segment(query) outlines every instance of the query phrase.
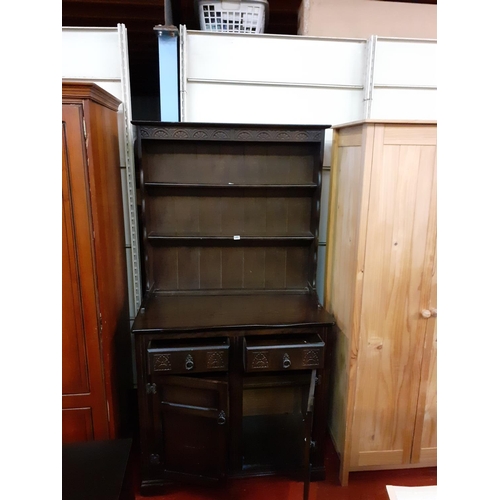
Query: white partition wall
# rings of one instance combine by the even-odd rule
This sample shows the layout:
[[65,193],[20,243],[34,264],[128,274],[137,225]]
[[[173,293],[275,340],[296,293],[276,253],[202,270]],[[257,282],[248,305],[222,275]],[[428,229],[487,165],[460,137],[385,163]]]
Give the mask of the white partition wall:
[[[180,25],[180,99],[181,121],[200,122],[306,124],[325,124],[336,125],[362,119],[436,120],[436,93],[436,40],[405,39],[372,36],[368,39],[331,38],[273,35],[253,35],[189,31]],[[94,81],[124,102],[120,110],[120,151],[124,208],[126,223],[126,246],[128,265],[130,313],[132,320],[141,304],[139,250],[137,231],[133,146],[133,128],[130,123],[131,115],[126,29],[122,24],[115,28],[63,28],[63,78]],[[318,294],[322,301],[329,178],[332,135],[328,130],[325,137],[325,154],[323,174],[323,191],[320,224],[317,284]]]
[[[181,121],[198,122],[299,124],[334,124],[358,119],[363,113],[363,94],[365,75],[366,39],[343,39],[276,35],[253,35],[189,31],[180,26],[180,63]],[[331,145],[331,133],[327,133],[325,148],[328,167]]]
[[436,120],[437,78],[436,74],[437,40],[394,38],[372,36],[368,39],[329,38],[271,35],[252,35],[189,31],[180,26],[180,67],[181,121],[259,123],[328,123],[335,125],[363,119],[420,120]]
[[[363,98],[366,58],[366,39],[355,39],[315,38],[298,36],[229,34],[186,30],[182,25],[180,30],[181,110],[181,121],[199,122],[300,124],[333,124],[359,119],[364,109]],[[327,131],[325,139],[325,155],[322,185],[323,191],[321,214],[327,215],[330,158],[332,133]],[[317,284],[319,297],[322,301],[326,229],[326,217],[320,220]]]
[[367,83],[367,99],[365,103],[365,117],[373,119],[410,120],[437,120],[437,114],[437,70],[436,66],[437,58],[437,40],[389,38],[372,36],[369,41],[371,49],[371,62],[369,69],[371,73]]
[[364,66],[366,39],[325,39],[294,36],[232,34],[181,30],[182,47],[181,54],[182,80],[181,89],[186,93],[181,112],[181,121],[210,121],[250,123],[314,124],[357,119],[363,109]]
[[122,101],[118,114],[118,120],[121,177],[125,224],[125,244],[127,259],[130,319],[133,320],[140,306],[141,296],[140,262],[136,206],[135,172],[133,148],[134,135],[131,123],[131,104],[127,36],[126,28],[122,23],[113,28],[62,27],[62,78],[67,79],[94,82]]
[[[180,81],[181,121],[198,122],[309,124],[324,124],[337,125],[366,118],[377,119],[436,120],[436,41],[379,37],[373,36],[368,39],[328,38],[294,36],[229,34],[187,30],[180,26]],[[317,283],[318,297],[323,301],[323,293],[326,229],[332,134],[328,131],[325,138],[325,156],[323,174],[323,190],[320,223]]]
[[[339,124],[364,119],[436,120],[437,116],[436,93],[436,40],[392,38],[372,36],[368,39],[331,38],[273,35],[253,35],[189,31],[180,25],[180,99],[181,121],[202,122],[304,124]],[[133,146],[133,128],[130,123],[131,113],[126,30],[123,24],[113,28],[63,28],[62,59],[63,78],[94,81],[124,102],[120,112],[120,152],[125,217],[131,320],[139,309],[141,296],[140,264],[137,230]],[[322,301],[324,258],[327,208],[332,134],[328,130],[325,139],[325,152],[317,282],[319,296]]]

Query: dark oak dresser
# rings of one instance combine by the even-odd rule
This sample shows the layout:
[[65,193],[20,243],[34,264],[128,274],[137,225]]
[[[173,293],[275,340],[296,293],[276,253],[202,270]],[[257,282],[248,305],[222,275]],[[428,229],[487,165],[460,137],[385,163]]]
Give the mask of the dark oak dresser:
[[135,336],[141,453],[141,493],[159,494],[172,481],[215,483],[226,477],[271,474],[292,474],[305,483],[304,494],[307,498],[309,480],[321,480],[325,476],[324,458],[332,351],[333,319],[319,304],[316,292],[316,272],[323,143],[325,126],[287,126],[143,122],[136,121],[137,132],[136,151],[140,177],[145,297],[131,330]]

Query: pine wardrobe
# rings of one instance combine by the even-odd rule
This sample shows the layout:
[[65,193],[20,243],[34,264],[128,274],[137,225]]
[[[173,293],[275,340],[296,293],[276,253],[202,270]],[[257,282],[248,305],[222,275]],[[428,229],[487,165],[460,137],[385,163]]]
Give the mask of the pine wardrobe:
[[350,471],[429,466],[436,466],[436,299],[436,165],[437,127],[435,122],[363,121],[335,127],[329,212],[325,284],[325,308],[335,316],[336,327],[330,431],[341,460],[340,481],[345,485]]

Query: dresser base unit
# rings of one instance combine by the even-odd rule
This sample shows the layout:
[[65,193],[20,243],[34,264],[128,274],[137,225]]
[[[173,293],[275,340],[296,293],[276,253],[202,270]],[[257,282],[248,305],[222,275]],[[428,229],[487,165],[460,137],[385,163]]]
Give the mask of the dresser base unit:
[[203,296],[199,295],[156,295],[147,298],[133,326],[136,343],[142,476],[141,491],[153,494],[173,481],[208,484],[217,483],[228,477],[257,476],[284,473],[303,481],[305,468],[304,457],[307,432],[307,405],[310,388],[314,384],[314,406],[310,423],[310,464],[312,480],[324,479],[324,447],[327,434],[327,400],[329,389],[333,328],[330,315],[319,306],[314,296],[304,294]]

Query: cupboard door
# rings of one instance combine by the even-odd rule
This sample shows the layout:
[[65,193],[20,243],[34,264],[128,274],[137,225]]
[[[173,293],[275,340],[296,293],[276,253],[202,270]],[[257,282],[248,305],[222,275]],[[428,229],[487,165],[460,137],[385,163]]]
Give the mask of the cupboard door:
[[163,469],[165,478],[170,479],[204,482],[222,478],[225,473],[227,456],[228,404],[228,384],[225,377],[197,378],[185,376],[167,376],[156,379],[156,391],[154,405],[155,446],[159,448],[153,453],[152,462],[156,460]]
[[62,326],[62,441],[67,442],[109,438],[105,393],[102,378],[96,299],[95,294],[95,277],[93,261],[92,234],[88,186],[87,161],[82,121],[82,107],[75,105],[64,105],[62,111]]
[[422,367],[426,330],[429,321],[420,314],[429,293],[431,268],[427,267],[429,243],[435,239],[434,182],[436,147],[435,128],[420,129],[409,134],[407,127],[378,125],[375,129],[366,243],[363,290],[362,294],[357,376],[355,391],[355,404],[352,428],[351,468],[406,464],[410,463]]
[[[427,266],[432,269],[429,299],[424,301],[423,306],[431,316],[426,319],[425,342],[423,353],[422,371],[416,418],[411,462],[433,466],[437,465],[437,268],[436,243],[435,239],[428,238],[429,242],[428,261]],[[435,236],[436,216],[436,197],[434,192],[431,222],[432,232]],[[434,179],[434,190],[436,190],[436,179]]]
[[415,431],[415,435],[411,462],[433,466],[437,466],[437,333],[436,320],[432,318],[429,322],[426,335],[428,344],[425,349],[428,353],[428,360],[424,361],[428,368],[423,372],[422,385],[419,398]]

